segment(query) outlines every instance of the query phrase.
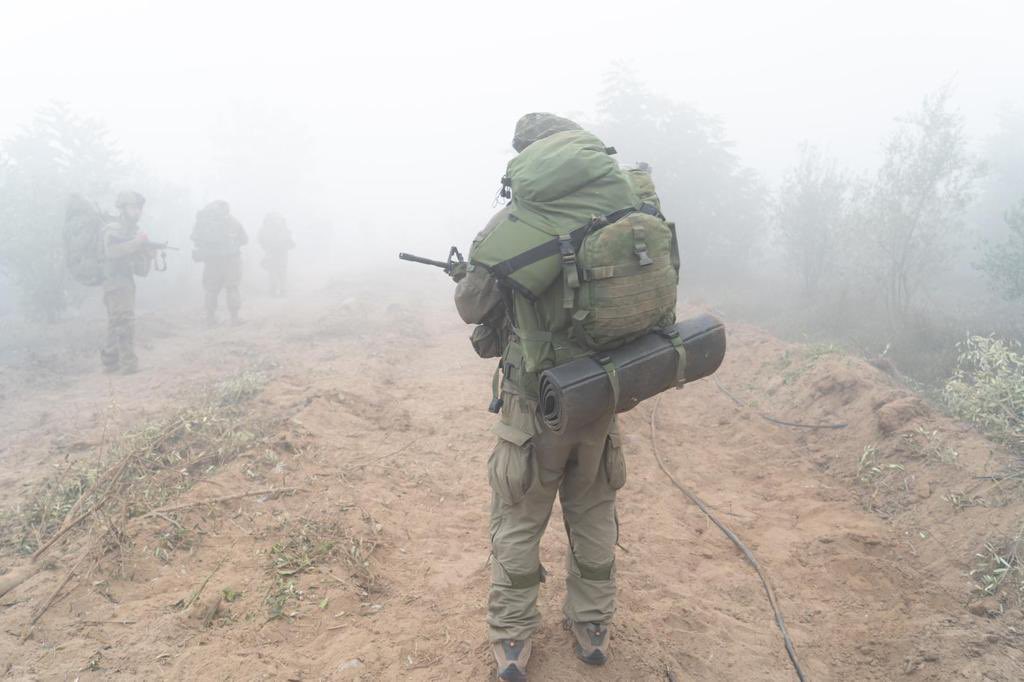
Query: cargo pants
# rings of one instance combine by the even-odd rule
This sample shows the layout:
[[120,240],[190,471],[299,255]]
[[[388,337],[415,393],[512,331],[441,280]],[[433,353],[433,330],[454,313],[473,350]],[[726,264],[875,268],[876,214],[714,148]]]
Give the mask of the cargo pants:
[[241,298],[239,288],[241,277],[241,258],[237,256],[210,256],[205,260],[203,275],[203,286],[205,294],[205,308],[208,316],[213,317],[217,310],[220,291],[224,290],[227,307],[232,318],[236,317],[241,306]]
[[544,575],[539,556],[541,538],[549,520],[556,493],[560,500],[569,544],[564,615],[575,622],[609,622],[614,614],[616,592],[614,550],[619,532],[615,508],[616,491],[625,484],[625,465],[615,418],[611,416],[570,435],[560,436],[545,428],[536,413],[535,401],[506,393],[500,423],[493,428],[499,439],[487,465],[492,494],[490,522],[491,546],[491,583],[487,615],[490,641],[529,638],[541,622],[536,602]]
[[104,289],[104,299],[108,320],[106,341],[101,353],[101,359],[105,367],[110,370],[121,368],[127,370],[134,370],[138,363],[134,348],[135,312],[135,284],[133,278],[129,277],[109,286]]

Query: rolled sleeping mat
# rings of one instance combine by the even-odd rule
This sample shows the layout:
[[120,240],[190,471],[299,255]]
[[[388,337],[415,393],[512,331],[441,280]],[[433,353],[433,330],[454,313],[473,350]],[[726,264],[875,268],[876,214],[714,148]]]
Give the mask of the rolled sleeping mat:
[[[640,402],[674,386],[678,386],[709,376],[717,370],[724,358],[726,347],[725,327],[721,321],[707,313],[682,321],[667,330],[650,333],[618,349],[575,360],[542,372],[539,387],[539,410],[546,426],[557,433],[571,432],[609,414],[628,411]],[[674,339],[676,333],[685,351],[685,367],[680,378],[678,371],[681,355]],[[616,375],[618,385],[617,398],[611,375]]]

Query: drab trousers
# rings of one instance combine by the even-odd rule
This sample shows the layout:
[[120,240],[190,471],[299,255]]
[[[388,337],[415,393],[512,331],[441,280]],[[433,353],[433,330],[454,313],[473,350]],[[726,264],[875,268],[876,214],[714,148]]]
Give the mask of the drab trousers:
[[236,315],[241,306],[241,298],[239,288],[242,272],[240,256],[225,256],[223,257],[210,257],[205,261],[203,273],[204,303],[208,315],[213,315],[217,309],[220,291],[224,289],[227,307],[232,316]]
[[101,357],[105,366],[112,368],[119,366],[131,367],[136,365],[137,359],[134,348],[135,308],[135,283],[131,277],[115,285],[108,285],[104,292],[104,302],[107,312],[108,321],[106,342],[101,352]]
[[571,435],[561,436],[546,429],[536,415],[536,402],[506,393],[500,424],[494,427],[499,439],[489,460],[488,471],[492,492],[490,523],[491,543],[491,583],[488,607],[489,639],[528,639],[540,624],[537,600],[543,575],[539,554],[541,538],[548,523],[556,494],[560,498],[569,545],[564,616],[576,622],[609,622],[614,614],[616,592],[614,550],[619,535],[615,506],[616,491],[625,483],[625,467],[616,421],[610,416]]

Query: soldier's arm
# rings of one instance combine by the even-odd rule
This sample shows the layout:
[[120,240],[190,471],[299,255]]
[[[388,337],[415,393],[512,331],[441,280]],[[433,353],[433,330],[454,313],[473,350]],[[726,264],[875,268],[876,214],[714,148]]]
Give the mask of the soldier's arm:
[[145,235],[140,233],[132,237],[125,237],[114,233],[110,230],[106,230],[104,237],[104,244],[106,256],[111,259],[121,259],[130,257],[138,253],[143,250],[146,239]]
[[455,301],[456,307],[462,319],[469,324],[479,324],[492,317],[493,312],[497,306],[503,305],[503,301],[495,279],[483,267],[476,267],[467,271],[466,276],[457,283],[455,294]]
[[[458,281],[455,294],[455,302],[457,310],[464,321],[469,324],[479,324],[499,316],[495,308],[505,305],[496,280],[484,267],[468,265],[465,277]],[[475,238],[469,254],[471,262],[476,245],[481,241],[505,219],[509,210],[507,206],[492,217],[488,223]]]

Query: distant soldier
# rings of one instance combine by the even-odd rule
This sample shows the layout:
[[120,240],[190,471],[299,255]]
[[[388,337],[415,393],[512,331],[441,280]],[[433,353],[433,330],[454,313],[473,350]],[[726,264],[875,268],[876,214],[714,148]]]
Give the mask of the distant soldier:
[[124,374],[135,373],[139,367],[134,347],[135,311],[135,276],[146,276],[151,268],[152,252],[148,247],[148,236],[139,230],[138,224],[145,202],[143,195],[133,191],[124,191],[117,196],[116,206],[119,211],[118,219],[105,225],[102,238],[104,259],[103,264],[103,279],[104,301],[108,316],[108,330],[106,343],[101,352],[101,358],[106,371],[113,372],[119,369]]
[[284,217],[278,213],[272,212],[266,216],[259,234],[259,242],[265,253],[262,266],[268,270],[270,282],[270,295],[275,296],[283,296],[286,291],[286,281],[289,250],[293,249],[295,245]]
[[239,311],[242,303],[239,288],[242,269],[240,248],[248,243],[248,237],[243,227],[230,213],[229,204],[221,199],[212,202],[198,212],[195,226],[191,236],[195,246],[192,258],[204,263],[203,282],[207,325],[213,326],[218,322],[216,316],[220,291],[224,289],[227,306],[232,324],[240,324]]

